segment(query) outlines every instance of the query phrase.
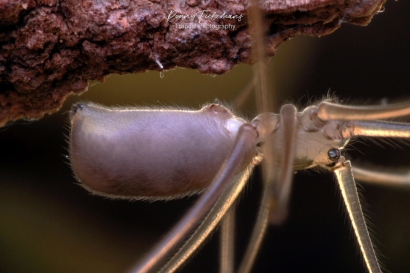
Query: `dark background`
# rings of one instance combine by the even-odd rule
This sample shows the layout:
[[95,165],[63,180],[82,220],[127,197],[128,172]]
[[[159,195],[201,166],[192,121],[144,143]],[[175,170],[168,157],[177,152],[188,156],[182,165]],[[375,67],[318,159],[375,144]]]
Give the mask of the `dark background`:
[[[76,184],[66,159],[67,111],[76,100],[88,100],[108,105],[180,105],[197,107],[216,98],[225,101],[233,100],[251,79],[251,67],[243,65],[222,76],[213,77],[184,69],[165,72],[163,78],[156,72],[134,75],[109,77],[104,84],[97,84],[81,97],[70,97],[59,112],[35,122],[18,122],[0,130],[0,272],[14,273],[123,272],[152,247],[194,202],[195,198],[166,202],[132,202],[107,199],[91,195]],[[385,11],[375,17],[368,27],[361,27],[345,24],[333,34],[321,38],[299,37],[283,44],[272,61],[273,65],[270,75],[274,83],[273,91],[278,105],[289,102],[304,106],[310,100],[320,99],[329,89],[346,102],[357,104],[377,104],[386,99],[389,103],[409,99],[410,58],[409,19],[410,1],[388,1]],[[291,202],[290,217],[284,226],[269,229],[253,272],[366,272],[336,185],[332,175],[308,171],[296,173]],[[362,193],[368,205],[366,211],[385,268],[394,273],[410,272],[410,189],[392,188],[363,184]],[[348,153],[353,163],[368,162],[376,166],[387,166],[404,169],[410,167],[410,147],[400,143],[394,147],[365,139],[349,147]],[[250,181],[238,207],[238,253],[246,245],[258,200],[260,182],[257,172]],[[217,272],[217,235],[212,238],[181,272]],[[251,103],[239,110],[250,118],[258,113]]]

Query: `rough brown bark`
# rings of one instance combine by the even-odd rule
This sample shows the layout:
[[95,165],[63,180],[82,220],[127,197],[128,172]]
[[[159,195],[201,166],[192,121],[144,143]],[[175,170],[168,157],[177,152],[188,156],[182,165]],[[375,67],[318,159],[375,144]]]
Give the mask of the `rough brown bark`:
[[[87,89],[88,80],[101,80],[112,72],[120,74],[142,72],[148,70],[166,70],[176,66],[197,69],[202,73],[222,74],[238,63],[252,63],[250,51],[251,43],[248,29],[246,12],[248,5],[246,0],[141,0],[137,1],[123,0],[59,0],[0,0],[0,126],[6,123],[20,118],[37,119],[48,113],[56,111],[71,92],[80,93]],[[320,36],[331,33],[339,27],[341,21],[361,25],[367,25],[374,14],[378,12],[386,0],[266,0],[261,7],[265,14],[267,53],[272,56],[276,49],[283,41],[297,34]],[[203,25],[233,25],[235,29],[209,29]],[[231,15],[235,18],[207,18],[203,16],[199,22],[201,11],[205,15]],[[184,18],[177,19],[175,15],[196,15],[194,19]],[[189,27],[180,29],[181,24]]]

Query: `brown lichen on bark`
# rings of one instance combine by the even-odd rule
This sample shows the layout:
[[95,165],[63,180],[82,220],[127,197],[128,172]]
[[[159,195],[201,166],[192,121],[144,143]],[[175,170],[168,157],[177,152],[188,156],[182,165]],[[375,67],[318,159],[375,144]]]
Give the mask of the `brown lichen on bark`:
[[[21,118],[35,119],[57,110],[68,94],[83,92],[87,87],[87,80],[101,79],[112,73],[132,73],[154,70],[170,69],[176,66],[197,69],[202,73],[222,74],[238,63],[250,63],[251,40],[248,31],[246,13],[249,1],[241,0],[141,0],[137,1],[123,0],[36,0],[0,0],[0,126],[7,122]],[[267,52],[271,56],[283,41],[297,34],[320,36],[331,33],[340,26],[341,21],[365,26],[382,6],[386,0],[266,0],[260,5],[265,15]],[[235,29],[212,29],[204,25],[233,25]],[[217,18],[204,15],[226,15]],[[183,24],[188,28],[180,28]]]

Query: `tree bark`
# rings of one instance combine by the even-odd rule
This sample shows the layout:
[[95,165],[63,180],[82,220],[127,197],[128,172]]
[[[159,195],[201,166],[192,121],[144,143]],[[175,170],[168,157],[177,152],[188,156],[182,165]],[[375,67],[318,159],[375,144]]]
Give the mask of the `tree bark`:
[[[0,0],[0,126],[19,118],[36,119],[58,110],[68,94],[85,92],[89,80],[103,80],[105,76],[114,73],[120,74],[142,72],[148,70],[167,70],[177,66],[196,69],[202,73],[221,74],[229,70],[235,65],[241,63],[252,63],[251,52],[252,42],[248,31],[247,12],[248,2],[244,0],[141,0],[137,1],[123,0],[36,0]],[[341,21],[359,25],[366,25],[382,6],[386,0],[266,0],[260,5],[265,17],[266,53],[271,56],[282,42],[298,34],[316,36],[329,34],[341,26]]]

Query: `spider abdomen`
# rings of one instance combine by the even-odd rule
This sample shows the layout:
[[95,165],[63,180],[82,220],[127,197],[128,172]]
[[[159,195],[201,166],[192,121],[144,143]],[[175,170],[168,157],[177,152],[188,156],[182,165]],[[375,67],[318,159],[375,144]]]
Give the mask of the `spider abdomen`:
[[211,104],[197,111],[140,109],[123,109],[109,108],[87,103],[80,103],[73,106],[71,113],[72,130],[70,137],[70,159],[74,173],[86,188],[98,194],[116,197],[143,199],[164,199],[198,193],[208,186],[224,161],[233,145],[237,130],[244,121],[237,118],[225,108],[219,105]]

